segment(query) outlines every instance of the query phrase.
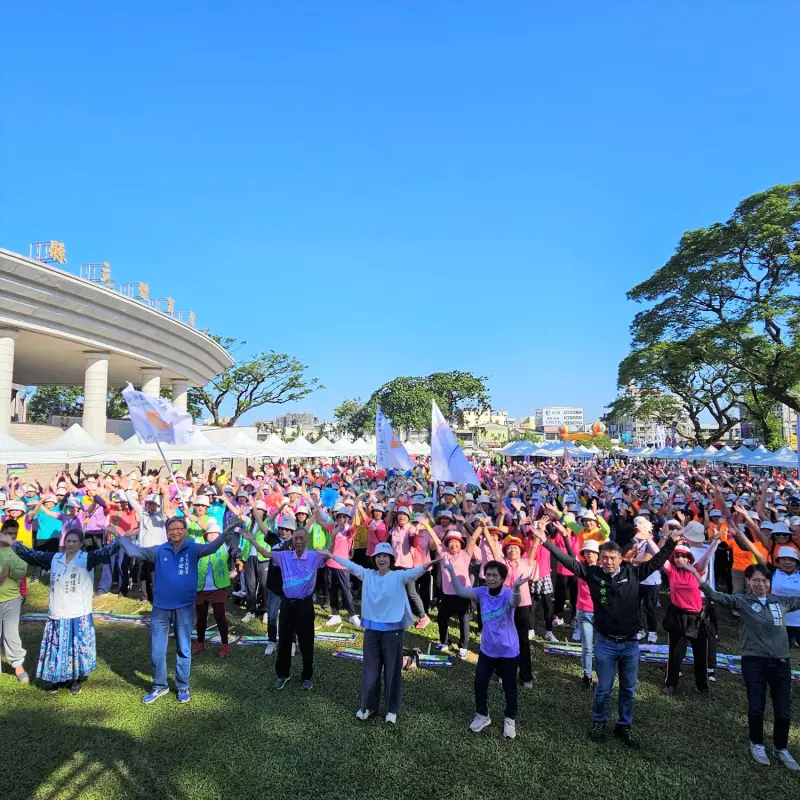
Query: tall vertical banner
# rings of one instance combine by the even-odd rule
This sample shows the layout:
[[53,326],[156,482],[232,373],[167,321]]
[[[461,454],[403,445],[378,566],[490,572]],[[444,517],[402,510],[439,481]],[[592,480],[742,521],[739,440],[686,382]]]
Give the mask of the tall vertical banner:
[[434,481],[448,482],[481,486],[476,473],[459,445],[455,436],[442,415],[435,401],[432,402],[431,449],[431,476]]
[[135,390],[130,383],[122,391],[122,395],[127,405],[133,427],[138,435],[147,443],[164,442],[175,445],[185,445],[189,443],[192,433],[192,417],[188,413],[181,411],[164,399],[148,395]]
[[798,476],[800,476],[800,417],[798,417],[797,424],[797,442],[798,464]]
[[413,463],[404,445],[395,434],[390,423],[378,404],[376,412],[376,451],[378,468],[405,471],[413,469]]

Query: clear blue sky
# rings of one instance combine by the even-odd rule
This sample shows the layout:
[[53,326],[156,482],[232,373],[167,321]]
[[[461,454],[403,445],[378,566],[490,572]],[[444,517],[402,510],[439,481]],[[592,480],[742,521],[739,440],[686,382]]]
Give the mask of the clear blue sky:
[[[615,394],[617,364],[627,351],[629,323],[635,311],[624,292],[667,260],[682,232],[723,218],[750,193],[800,177],[797,42],[800,8],[796,2],[482,2],[419,0],[218,3],[205,0],[189,3],[40,2],[10,4],[3,13],[0,161],[0,246],[26,253],[30,240],[64,239],[71,270],[83,262],[108,260],[117,282],[147,281],[154,296],[175,296],[179,308],[196,310],[199,327],[248,340],[244,351],[271,348],[298,356],[328,388],[299,405],[325,418],[344,397],[368,394],[392,377],[461,368],[488,375],[493,404],[519,417],[548,404],[583,405],[591,420]],[[248,418],[272,417],[282,409],[269,406]]]

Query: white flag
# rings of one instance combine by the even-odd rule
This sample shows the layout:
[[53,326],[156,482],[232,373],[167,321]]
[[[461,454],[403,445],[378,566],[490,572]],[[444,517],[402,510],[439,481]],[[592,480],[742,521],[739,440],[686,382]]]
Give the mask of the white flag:
[[410,470],[414,467],[412,461],[402,442],[396,437],[389,421],[383,414],[379,404],[376,411],[376,434],[377,468],[390,469],[405,471]]
[[455,436],[442,415],[435,401],[432,401],[431,454],[431,476],[434,481],[448,482],[480,486],[480,482],[473,468],[467,459]]
[[123,398],[127,404],[132,424],[137,434],[147,443],[164,442],[176,445],[184,445],[190,442],[192,431],[192,417],[188,413],[181,411],[164,399],[150,396],[135,390],[130,383],[122,391]]

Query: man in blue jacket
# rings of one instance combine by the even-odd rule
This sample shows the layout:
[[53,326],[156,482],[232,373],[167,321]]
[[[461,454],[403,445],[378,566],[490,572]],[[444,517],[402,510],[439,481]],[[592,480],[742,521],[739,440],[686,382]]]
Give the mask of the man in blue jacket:
[[191,633],[194,621],[195,596],[197,591],[199,559],[213,553],[229,541],[240,522],[238,520],[226,528],[223,535],[207,543],[199,543],[186,538],[187,525],[185,517],[172,517],[166,524],[167,543],[150,547],[140,547],[123,537],[118,537],[122,548],[130,557],[143,559],[154,563],[153,606],[150,623],[150,639],[153,674],[153,688],[143,699],[144,704],[151,704],[169,692],[166,659],[170,625],[174,624],[176,644],[176,684],[179,703],[188,703],[191,698],[189,687],[191,660]]

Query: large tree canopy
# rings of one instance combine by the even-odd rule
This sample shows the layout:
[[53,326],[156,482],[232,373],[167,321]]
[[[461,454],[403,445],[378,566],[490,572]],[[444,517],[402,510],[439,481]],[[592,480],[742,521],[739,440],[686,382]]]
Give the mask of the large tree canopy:
[[800,182],[774,187],[743,200],[726,222],[684,233],[675,254],[647,280],[634,287],[628,294],[629,299],[653,305],[635,316],[631,329],[635,349],[648,348],[660,342],[683,342],[691,338],[714,351],[724,365],[739,372],[737,380],[745,380],[758,390],[800,412],[800,350],[796,344],[800,316],[798,270],[800,266]]

